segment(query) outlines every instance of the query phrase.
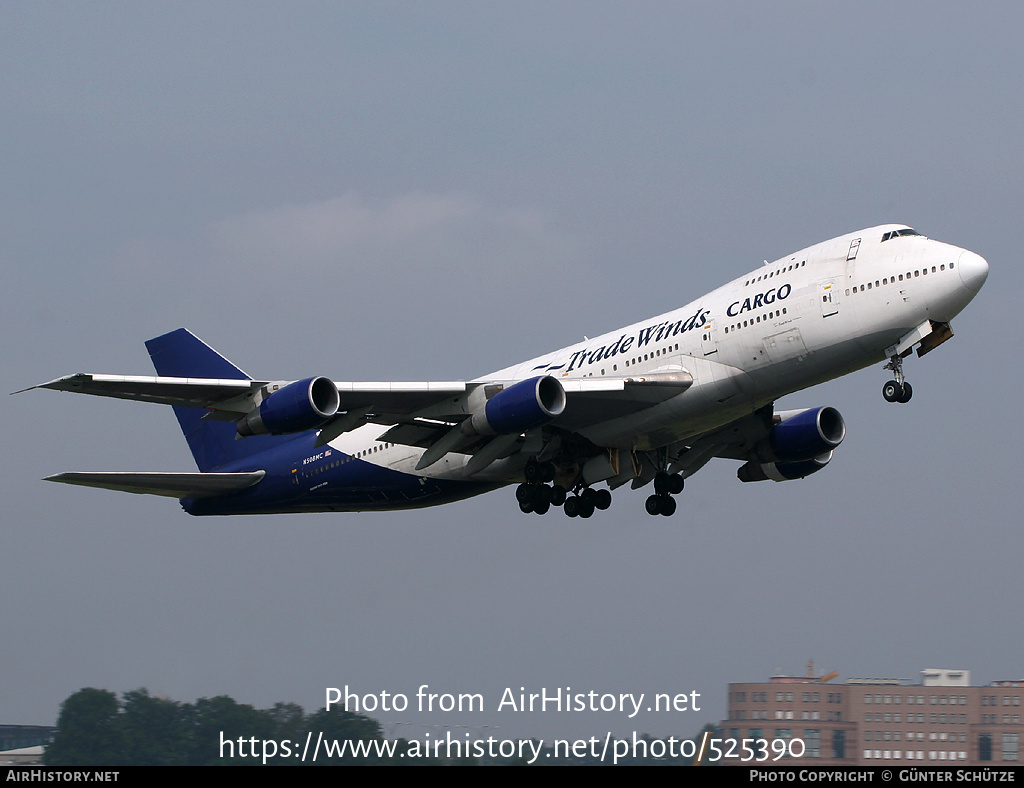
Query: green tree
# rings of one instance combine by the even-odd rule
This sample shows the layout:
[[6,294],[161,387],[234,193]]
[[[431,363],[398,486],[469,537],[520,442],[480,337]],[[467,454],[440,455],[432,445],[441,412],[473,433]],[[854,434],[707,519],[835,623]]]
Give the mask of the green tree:
[[[278,742],[289,741],[293,743],[292,748],[301,747],[306,738],[308,728],[303,708],[299,704],[278,702],[270,709],[264,712],[272,721],[274,725],[273,738]],[[267,764],[277,764],[298,765],[299,761],[293,754],[289,757],[285,757],[283,751],[280,755],[268,760]]]
[[189,765],[262,764],[262,758],[254,757],[254,743],[250,740],[255,738],[255,749],[259,749],[263,740],[275,738],[275,721],[270,713],[258,710],[248,704],[240,704],[228,696],[218,696],[213,698],[201,698],[191,707],[192,719],[192,740],[188,761]]
[[91,688],[84,688],[68,697],[62,704],[57,723],[58,730],[49,746],[45,750],[44,761],[46,765],[61,766],[106,765],[121,765],[125,763],[126,750],[124,733],[120,720],[120,708],[116,695],[110,691]]
[[182,765],[186,763],[191,721],[191,708],[177,702],[150,696],[145,688],[123,694],[120,721],[124,734],[126,749],[125,763],[131,765]]
[[[316,734],[322,732],[324,739],[337,741],[352,740],[382,741],[382,734],[380,725],[376,720],[340,709],[327,710],[322,708],[308,717],[307,728]],[[357,758],[346,752],[345,757],[335,757],[328,760],[318,759],[318,763],[324,762],[338,764],[357,764],[364,763],[378,765],[382,762],[377,758]]]

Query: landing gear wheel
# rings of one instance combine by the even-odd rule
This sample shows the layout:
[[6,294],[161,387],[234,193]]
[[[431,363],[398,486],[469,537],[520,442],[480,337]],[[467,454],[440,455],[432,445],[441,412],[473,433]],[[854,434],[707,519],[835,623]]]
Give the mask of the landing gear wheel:
[[612,499],[610,490],[602,489],[595,492],[594,506],[600,510],[606,510],[610,507]]
[[884,399],[889,402],[896,402],[905,403],[909,401],[912,395],[912,387],[907,383],[903,372],[902,357],[898,354],[892,356],[884,368],[894,373],[895,379],[885,384],[882,391]]
[[659,471],[656,475],[654,481],[654,487],[656,495],[673,495],[682,492],[684,485],[684,478],[679,474],[670,474],[664,471]]
[[[555,488],[540,483],[523,483],[516,488],[516,497],[522,512],[526,513],[535,512],[539,514],[546,513],[555,499]],[[562,492],[562,498],[564,501],[564,489],[560,488]]]
[[580,507],[582,503],[577,496],[573,495],[568,497],[565,499],[563,509],[566,515],[570,517],[576,517],[580,515]]
[[898,383],[895,379],[884,384],[882,391],[883,398],[888,402],[898,402],[903,395],[904,397],[905,388]]
[[550,482],[554,480],[557,472],[556,466],[551,462],[539,462],[535,460],[530,460],[524,468],[524,476],[527,482]]
[[550,498],[551,504],[555,506],[562,506],[566,500],[567,492],[565,488],[559,485],[554,485],[551,487]]
[[645,508],[648,514],[655,515],[671,516],[676,510],[677,504],[674,498],[667,494],[657,494],[649,496],[645,503]]
[[579,516],[582,518],[588,518],[592,516],[595,510],[594,504],[588,502],[584,499],[581,499],[580,504]]

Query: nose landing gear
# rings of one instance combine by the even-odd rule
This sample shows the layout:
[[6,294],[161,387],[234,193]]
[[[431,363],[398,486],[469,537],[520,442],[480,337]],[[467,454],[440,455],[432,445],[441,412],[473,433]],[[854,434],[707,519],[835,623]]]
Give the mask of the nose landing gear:
[[905,382],[901,387],[897,380],[893,380],[885,383],[882,390],[883,398],[889,402],[893,402],[906,403],[911,399],[913,390],[910,384]]
[[911,386],[905,379],[902,367],[902,357],[897,354],[891,357],[889,363],[883,368],[893,371],[895,379],[884,384],[882,391],[883,398],[888,402],[908,403],[914,391]]

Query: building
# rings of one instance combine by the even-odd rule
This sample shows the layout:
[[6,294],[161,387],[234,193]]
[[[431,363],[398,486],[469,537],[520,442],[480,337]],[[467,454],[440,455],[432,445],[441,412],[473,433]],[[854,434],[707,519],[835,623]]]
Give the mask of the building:
[[[991,765],[999,763],[1021,763],[1020,744],[1024,730],[1022,700],[1024,696],[1024,680],[996,681],[984,686],[971,686],[969,670],[922,670],[920,683],[888,678],[851,678],[840,684],[829,681],[835,675],[816,677],[774,676],[766,683],[735,683],[729,685],[727,718],[721,723],[724,737],[738,740],[734,762],[744,758],[743,739],[764,739],[769,763],[788,764],[813,760],[816,765],[883,765],[886,760],[933,766],[951,762],[963,765]],[[787,754],[774,761],[779,751]],[[786,746],[775,740],[788,740]]]
[[43,747],[51,741],[56,731],[56,727],[50,726],[0,724],[0,765],[31,764],[36,764],[41,762]]

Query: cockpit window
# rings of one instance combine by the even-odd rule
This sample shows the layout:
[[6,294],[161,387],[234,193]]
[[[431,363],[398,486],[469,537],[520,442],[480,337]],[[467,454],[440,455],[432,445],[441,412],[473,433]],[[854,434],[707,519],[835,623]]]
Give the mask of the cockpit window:
[[922,234],[910,228],[905,228],[907,229],[896,230],[884,233],[881,240],[884,242],[892,238],[910,236],[918,236]]

